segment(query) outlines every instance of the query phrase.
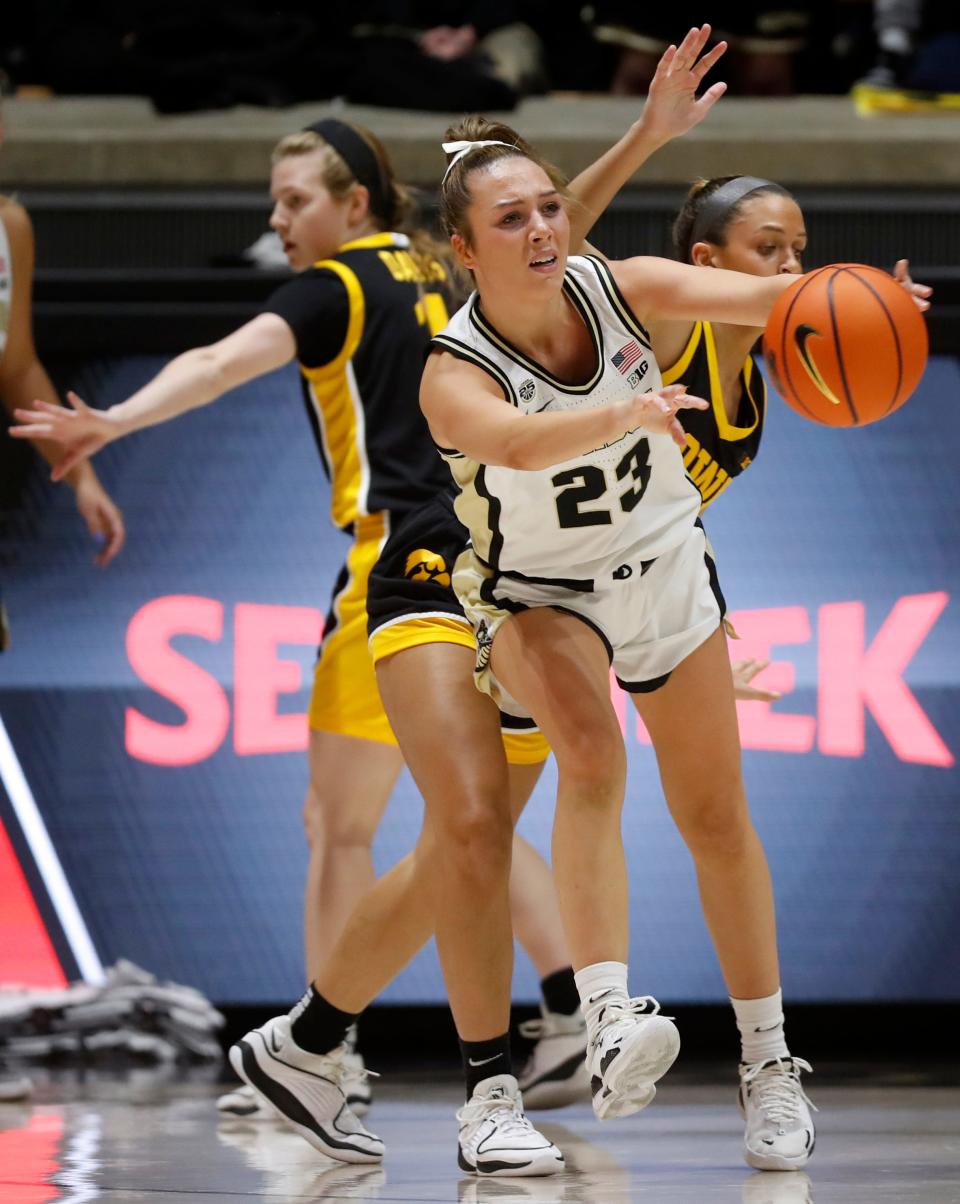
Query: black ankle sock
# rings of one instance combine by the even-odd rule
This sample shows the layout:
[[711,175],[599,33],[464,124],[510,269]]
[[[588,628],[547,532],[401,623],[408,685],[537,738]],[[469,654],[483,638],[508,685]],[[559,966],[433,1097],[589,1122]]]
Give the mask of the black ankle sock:
[[540,984],[542,995],[548,1011],[564,1015],[573,1015],[580,1009],[580,999],[572,966],[567,966],[542,979]]
[[311,985],[291,1013],[292,1020],[291,1031],[295,1043],[306,1051],[319,1054],[328,1052],[344,1041],[348,1028],[358,1020],[358,1015],[342,1011],[331,1004]]
[[477,1085],[485,1079],[496,1075],[513,1074],[512,1067],[509,1032],[502,1035],[485,1041],[475,1042],[460,1041],[460,1045],[466,1083],[466,1097],[468,1101]]

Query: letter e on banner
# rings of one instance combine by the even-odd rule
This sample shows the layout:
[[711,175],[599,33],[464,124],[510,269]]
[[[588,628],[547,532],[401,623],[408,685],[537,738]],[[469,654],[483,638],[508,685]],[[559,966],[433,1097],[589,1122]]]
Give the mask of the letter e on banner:
[[277,605],[238,604],[235,611],[234,724],[234,746],[238,756],[305,750],[308,740],[307,716],[303,713],[280,714],[277,710],[278,696],[298,691],[302,684],[302,671],[299,662],[278,658],[277,649],[282,643],[318,646],[323,628],[323,615],[315,608]]

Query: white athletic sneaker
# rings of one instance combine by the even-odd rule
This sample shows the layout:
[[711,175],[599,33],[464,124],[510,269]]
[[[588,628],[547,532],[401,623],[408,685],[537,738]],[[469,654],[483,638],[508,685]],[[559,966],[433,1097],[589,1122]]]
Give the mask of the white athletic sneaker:
[[[604,1006],[598,1017],[598,1028],[588,1048],[586,1064],[591,1077],[594,1112],[599,1120],[619,1118],[637,1112],[650,1104],[656,1093],[655,1082],[663,1076],[676,1059],[680,1046],[679,1033],[671,1018],[659,1015],[659,1004],[652,996],[625,999],[614,997],[611,1003]],[[601,996],[595,996],[587,1002],[596,1003]]]
[[372,1105],[372,1095],[370,1079],[365,1067],[364,1059],[357,1049],[357,1025],[349,1026],[345,1040],[347,1051],[343,1058],[344,1073],[341,1085],[351,1110],[357,1117],[364,1117]]
[[812,1072],[810,1065],[801,1059],[786,1056],[740,1067],[739,1105],[746,1120],[744,1143],[745,1158],[748,1165],[761,1170],[793,1170],[805,1166],[814,1149],[815,1131],[809,1108],[816,1110],[803,1091],[800,1081],[800,1071]]
[[33,1083],[27,1076],[16,1074],[0,1063],[0,1102],[13,1102],[29,1098],[33,1091]]
[[217,1098],[216,1105],[222,1119],[233,1119],[255,1121],[265,1121],[283,1119],[269,1103],[266,1099],[245,1083],[241,1083]]
[[590,1079],[585,1062],[587,1043],[585,1020],[579,1010],[572,1015],[552,1013],[541,1003],[541,1018],[522,1022],[519,1027],[521,1036],[537,1041],[518,1078],[526,1109],[532,1110],[557,1108],[590,1099]]
[[267,1100],[301,1136],[317,1149],[340,1162],[355,1163],[380,1162],[384,1152],[383,1142],[367,1130],[350,1110],[343,1091],[345,1044],[323,1055],[313,1054],[298,1047],[292,1038],[290,1016],[282,1015],[251,1031],[229,1050],[230,1062],[237,1074]]
[[534,1128],[524,1114],[517,1080],[511,1075],[497,1075],[484,1080],[477,1085],[469,1101],[456,1113],[459,1124],[459,1146],[458,1163],[462,1170],[482,1176],[539,1176],[556,1174],[564,1168],[563,1156],[557,1147]]
[[742,1184],[741,1204],[813,1204],[812,1184],[808,1175],[802,1171],[767,1172],[753,1173]]

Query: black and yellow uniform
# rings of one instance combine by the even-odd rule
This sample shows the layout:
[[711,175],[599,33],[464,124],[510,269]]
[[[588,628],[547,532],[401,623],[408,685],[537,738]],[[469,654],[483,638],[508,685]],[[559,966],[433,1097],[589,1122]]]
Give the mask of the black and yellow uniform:
[[734,477],[740,474],[756,457],[761,439],[766,405],[765,383],[752,357],[746,357],[739,379],[741,394],[735,422],[730,422],[725,408],[719,374],[714,334],[710,322],[697,322],[682,354],[673,366],[661,372],[664,386],[681,380],[689,393],[710,400],[710,408],[706,410],[680,410],[677,416],[688,436],[683,460],[688,475],[701,493],[703,510],[720,495]]
[[366,582],[394,521],[448,486],[448,473],[437,455],[419,407],[419,383],[431,334],[446,324],[446,270],[438,261],[412,255],[406,235],[382,232],[344,244],[332,258],[319,262],[279,288],[264,307],[285,320],[295,336],[307,407],[330,483],[332,520],[354,539],[335,587],[316,670],[309,714],[311,728],[396,744],[379,697],[367,643]]
[[[468,542],[468,532],[454,513],[454,487],[449,480],[443,490],[404,519],[391,533],[369,578],[367,602],[370,652],[373,664],[402,650],[426,644],[446,643],[464,646],[476,653],[475,634],[452,587],[451,577],[455,561]],[[509,764],[538,764],[549,755],[549,746],[532,719],[523,719],[501,712],[501,735]]]

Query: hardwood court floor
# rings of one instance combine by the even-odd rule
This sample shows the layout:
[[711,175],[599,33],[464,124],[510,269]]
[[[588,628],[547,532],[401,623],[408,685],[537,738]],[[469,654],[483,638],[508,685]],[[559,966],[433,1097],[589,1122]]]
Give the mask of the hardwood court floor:
[[662,1085],[656,1104],[635,1118],[599,1125],[586,1105],[536,1117],[566,1154],[568,1170],[554,1179],[477,1180],[462,1176],[456,1167],[454,1110],[460,1102],[455,1082],[392,1077],[377,1084],[377,1104],[366,1121],[387,1143],[387,1157],[381,1167],[344,1167],[324,1159],[292,1132],[272,1123],[218,1122],[213,1100],[220,1089],[210,1075],[136,1070],[122,1075],[99,1072],[36,1072],[37,1091],[29,1103],[0,1105],[0,1200],[5,1204],[86,1204],[90,1201],[219,1204],[243,1201],[362,1201],[477,1204],[795,1204],[958,1204],[960,1200],[960,1085],[919,1085],[907,1075],[808,1084],[820,1108],[817,1150],[808,1171],[776,1174],[750,1171],[740,1160],[740,1124],[731,1087],[689,1071]]

